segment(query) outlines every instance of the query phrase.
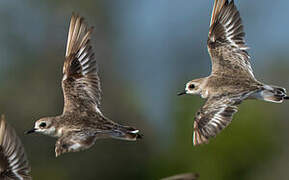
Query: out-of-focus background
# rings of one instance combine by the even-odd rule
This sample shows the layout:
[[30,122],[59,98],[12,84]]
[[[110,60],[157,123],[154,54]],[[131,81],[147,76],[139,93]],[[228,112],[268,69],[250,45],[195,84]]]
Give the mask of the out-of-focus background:
[[[7,120],[17,131],[25,146],[30,162],[34,179],[46,180],[143,179],[157,179],[179,173],[190,172],[199,172],[201,180],[257,180],[288,179],[289,161],[289,123],[288,114],[289,102],[274,104],[257,101],[249,101],[242,104],[231,125],[207,145],[196,147],[192,146],[191,134],[194,114],[204,102],[200,97],[194,96],[176,97],[177,92],[182,91],[186,82],[192,79],[208,75],[210,71],[210,61],[206,47],[208,29],[213,0],[193,0],[171,1],[149,0],[142,1],[126,0],[119,1],[105,0],[85,0],[79,1],[61,0],[0,0],[0,112],[6,114]],[[76,153],[71,153],[55,158],[54,151],[55,139],[40,135],[23,135],[24,131],[30,129],[39,117],[56,115],[62,113],[63,99],[61,87],[62,71],[68,27],[72,12],[77,12],[86,18],[87,22],[94,27],[93,42],[99,67],[103,91],[102,109],[104,114],[117,122],[138,127],[145,136],[140,142],[126,142],[114,140],[100,140],[89,150]],[[244,0],[236,0],[245,27],[247,44],[251,47],[252,65],[256,76],[260,81],[289,88],[289,32],[289,0],[280,0],[273,3],[269,0],[258,1]]]

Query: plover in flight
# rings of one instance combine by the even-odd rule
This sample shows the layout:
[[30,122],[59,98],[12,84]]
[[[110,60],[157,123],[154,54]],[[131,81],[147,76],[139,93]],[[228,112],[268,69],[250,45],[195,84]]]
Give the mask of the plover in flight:
[[101,90],[99,77],[96,68],[96,60],[95,60],[90,41],[91,35],[93,29],[89,28],[82,17],[72,14],[68,36],[65,59],[63,69],[62,87],[64,96],[64,107],[63,112],[61,115],[54,117],[45,117],[36,121],[33,130],[27,131],[28,135],[30,133],[36,132],[58,138],[55,149],[56,157],[67,152],[74,152],[86,149],[92,146],[97,138],[112,138],[124,140],[133,141],[141,137],[138,130],[132,127],[120,125],[112,121],[103,115],[100,110]]
[[288,99],[285,88],[262,84],[254,77],[250,62],[250,57],[246,51],[248,48],[245,43],[244,36],[243,27],[239,13],[233,1],[223,0],[215,0],[214,7],[212,13],[207,44],[208,50],[211,58],[212,66],[212,71],[209,77],[202,78],[193,80],[188,82],[185,87],[185,91],[178,95],[189,94],[196,94],[200,95],[207,100],[203,107],[196,113],[193,128],[193,144],[197,145],[208,142],[209,138],[214,137],[231,122],[233,114],[237,112],[237,107],[244,99],[258,99],[271,102],[280,103],[285,99]]
[[26,156],[24,148],[19,138],[16,134],[13,128],[8,125],[5,120],[4,116],[2,114],[0,121],[0,179],[3,180],[28,180],[32,179],[29,173],[30,173],[30,167],[27,159]]

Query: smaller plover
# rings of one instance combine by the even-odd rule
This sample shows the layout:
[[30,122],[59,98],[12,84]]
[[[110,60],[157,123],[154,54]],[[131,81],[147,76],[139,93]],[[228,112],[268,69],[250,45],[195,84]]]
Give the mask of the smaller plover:
[[138,130],[132,127],[121,125],[112,121],[103,115],[100,110],[101,91],[100,86],[100,80],[96,68],[96,62],[90,40],[93,28],[88,28],[83,18],[77,15],[73,14],[71,18],[66,49],[65,62],[64,60],[62,86],[64,97],[64,107],[63,112],[61,115],[54,117],[45,117],[36,121],[33,129],[26,133],[30,133],[36,132],[58,138],[55,149],[56,157],[67,152],[74,152],[90,148],[94,143],[96,139],[103,138],[112,138],[124,140],[133,141],[141,137]]
[[193,80],[188,82],[185,87],[185,91],[178,95],[189,94],[197,94],[202,96],[200,97],[207,99],[205,105],[196,113],[193,128],[193,144],[196,145],[208,142],[209,138],[214,137],[231,122],[233,114],[237,112],[237,107],[244,99],[257,99],[277,103],[281,103],[284,99],[288,99],[285,88],[262,84],[254,77],[250,62],[250,57],[247,52],[248,47],[245,44],[243,28],[240,15],[233,1],[223,0],[215,0],[214,7],[212,13],[207,45],[212,64],[212,71],[210,76],[203,78]]
[[7,124],[4,115],[2,115],[0,121],[0,179],[3,180],[30,180],[32,179],[30,175],[30,168],[25,152],[24,148],[19,138],[13,128]]

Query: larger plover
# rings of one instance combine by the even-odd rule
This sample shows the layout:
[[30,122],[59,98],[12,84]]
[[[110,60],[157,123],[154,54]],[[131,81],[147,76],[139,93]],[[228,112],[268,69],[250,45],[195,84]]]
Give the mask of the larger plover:
[[95,60],[90,41],[91,35],[93,28],[88,28],[83,18],[77,15],[73,14],[71,19],[68,36],[65,59],[63,69],[62,87],[64,96],[64,107],[63,112],[61,115],[54,117],[45,117],[36,121],[33,129],[27,132],[28,133],[36,132],[58,138],[55,149],[56,157],[67,152],[74,152],[86,149],[92,146],[97,138],[112,138],[133,141],[141,137],[138,130],[132,127],[120,125],[112,121],[103,115],[99,109],[101,96],[100,81],[97,73]]
[[2,115],[0,121],[0,179],[3,180],[30,180],[32,179],[30,175],[30,168],[25,152],[24,148],[19,138],[12,127],[7,124],[4,115]]
[[271,102],[280,103],[285,99],[288,99],[284,88],[264,84],[255,79],[250,63],[250,57],[246,51],[248,48],[245,43],[244,36],[243,27],[239,13],[233,1],[223,0],[215,0],[214,7],[212,13],[207,44],[208,50],[211,58],[212,66],[212,71],[209,77],[202,78],[193,80],[188,82],[185,87],[185,91],[178,94],[196,94],[200,95],[207,100],[203,107],[196,113],[193,128],[193,144],[196,145],[208,142],[209,138],[214,137],[231,122],[233,114],[237,111],[237,107],[244,99],[258,99]]

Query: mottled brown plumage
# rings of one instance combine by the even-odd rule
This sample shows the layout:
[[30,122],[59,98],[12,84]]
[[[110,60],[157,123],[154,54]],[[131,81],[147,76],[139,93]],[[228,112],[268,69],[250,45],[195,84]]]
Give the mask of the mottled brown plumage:
[[6,122],[5,118],[2,114],[0,121],[0,179],[3,180],[30,180],[32,179],[30,175],[30,168],[25,152],[24,148],[19,138],[13,128],[9,126]]
[[56,157],[63,153],[79,151],[91,147],[97,138],[114,138],[124,140],[134,141],[141,137],[137,130],[132,127],[123,126],[112,121],[107,118],[101,113],[100,108],[101,95],[100,80],[96,68],[96,62],[90,41],[92,30],[92,28],[88,28],[82,17],[73,14],[71,18],[67,43],[65,59],[63,69],[62,87],[64,96],[64,107],[62,115],[54,117],[47,117],[36,121],[34,129],[28,132],[38,132],[58,138],[55,149]]
[[212,71],[210,76],[190,81],[186,85],[185,92],[179,94],[198,94],[207,99],[206,104],[196,113],[193,129],[193,144],[196,145],[208,142],[209,138],[214,137],[231,122],[233,114],[237,111],[237,107],[244,99],[259,99],[271,102],[280,103],[285,99],[288,99],[285,89],[280,87],[265,85],[257,80],[254,76],[250,63],[250,57],[247,51],[248,48],[245,43],[244,37],[245,35],[240,15],[235,5],[233,0],[215,0],[214,8],[213,8],[207,43],[208,51],[210,55],[212,64]]

